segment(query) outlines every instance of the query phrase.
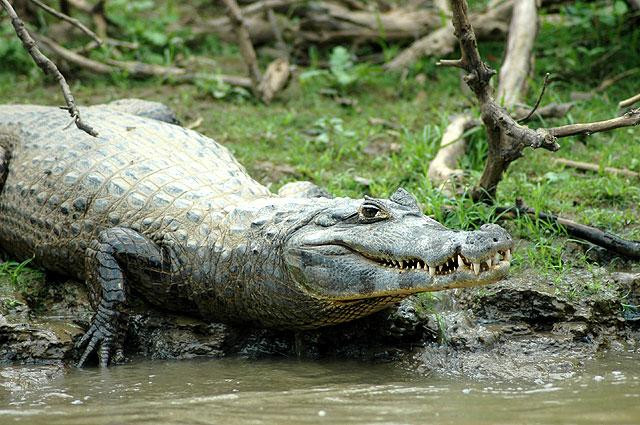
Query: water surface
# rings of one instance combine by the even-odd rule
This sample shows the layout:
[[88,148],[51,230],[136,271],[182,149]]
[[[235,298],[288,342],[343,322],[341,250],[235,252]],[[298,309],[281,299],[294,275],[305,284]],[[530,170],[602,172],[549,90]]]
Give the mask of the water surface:
[[339,361],[253,360],[232,359],[189,361],[140,361],[106,370],[91,369],[81,370],[47,366],[11,366],[0,368],[0,423],[92,425],[105,424],[308,424],[503,424],[526,423],[555,424],[640,424],[640,365],[638,356],[618,354],[587,363],[585,372],[565,380],[528,382],[480,381],[452,378],[418,376],[393,364],[372,364]]

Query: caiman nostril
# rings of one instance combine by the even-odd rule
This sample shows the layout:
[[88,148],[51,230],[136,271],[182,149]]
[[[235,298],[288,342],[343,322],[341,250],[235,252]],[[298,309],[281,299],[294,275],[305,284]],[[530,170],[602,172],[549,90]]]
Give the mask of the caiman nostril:
[[494,237],[493,240],[494,242],[498,242],[499,240],[499,239]]

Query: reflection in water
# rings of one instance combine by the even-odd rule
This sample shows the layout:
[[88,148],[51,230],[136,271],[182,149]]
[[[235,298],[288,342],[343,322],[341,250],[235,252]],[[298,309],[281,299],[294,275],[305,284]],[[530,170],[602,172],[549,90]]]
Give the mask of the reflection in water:
[[0,423],[59,424],[198,424],[213,423],[236,424],[409,424],[432,423],[452,424],[573,423],[596,424],[608,423],[625,424],[640,423],[640,369],[637,357],[618,356],[594,361],[581,376],[562,381],[541,383],[470,381],[418,376],[388,364],[375,365],[351,362],[271,361],[249,361],[234,359],[199,361],[157,362],[141,361],[105,370],[81,370],[47,366],[11,366],[0,369]]

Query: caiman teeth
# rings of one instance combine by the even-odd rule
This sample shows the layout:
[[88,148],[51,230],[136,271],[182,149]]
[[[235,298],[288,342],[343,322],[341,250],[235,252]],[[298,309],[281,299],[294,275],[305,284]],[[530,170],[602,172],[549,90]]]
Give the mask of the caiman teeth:
[[413,258],[397,259],[390,256],[375,260],[386,267],[400,270],[411,271],[417,271],[422,270],[428,273],[431,277],[448,275],[460,271],[468,270],[473,272],[477,276],[482,273],[500,267],[503,262],[510,262],[512,257],[510,248],[504,251],[499,251],[484,258],[475,260],[466,259],[462,254],[454,254],[441,263],[436,265],[429,265],[424,260],[417,258]]
[[511,250],[509,249],[508,248],[505,252],[504,257],[505,260],[509,262],[510,262],[512,257],[511,254]]

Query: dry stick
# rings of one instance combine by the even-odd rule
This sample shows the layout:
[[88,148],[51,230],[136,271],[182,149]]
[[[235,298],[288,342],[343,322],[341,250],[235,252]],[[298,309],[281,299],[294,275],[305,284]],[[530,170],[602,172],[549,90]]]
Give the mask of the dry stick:
[[429,32],[441,25],[441,19],[439,15],[431,10],[397,7],[388,11],[352,10],[339,3],[328,1],[316,1],[300,9],[297,14],[301,19],[300,25],[307,36],[317,40],[327,42],[349,35],[353,38],[368,39],[375,37],[379,39],[382,34],[387,42],[399,39],[411,39]]
[[234,27],[241,53],[249,70],[249,74],[252,81],[252,87],[256,96],[259,96],[259,86],[262,79],[261,73],[258,64],[256,54],[251,41],[248,29],[246,27],[242,13],[238,5],[235,0],[222,0],[228,10],[231,22]]
[[524,123],[528,121],[534,114],[537,111],[544,94],[546,87],[547,87],[550,75],[549,73],[546,73],[544,77],[543,85],[539,95],[534,105],[529,113],[524,117],[518,120],[519,123]]
[[576,124],[548,129],[541,128],[534,130],[518,124],[493,98],[489,81],[495,72],[483,62],[477,49],[476,39],[468,17],[466,0],[450,0],[453,14],[453,22],[462,52],[462,59],[456,60],[440,61],[441,65],[455,66],[467,70],[465,80],[476,96],[480,105],[482,119],[487,132],[489,145],[487,161],[478,186],[471,194],[475,201],[490,201],[494,199],[497,186],[510,163],[522,156],[523,148],[542,148],[552,151],[560,149],[556,138],[579,134],[588,134],[628,126],[637,125],[640,121],[640,110],[629,111],[624,116],[605,121],[583,124]]
[[465,114],[455,117],[449,124],[443,134],[438,152],[429,165],[428,172],[428,178],[434,186],[441,186],[442,190],[450,194],[455,190],[455,183],[465,172],[458,168],[458,159],[463,156],[466,149],[466,143],[463,136],[465,131],[474,120],[470,115]]
[[[575,104],[574,102],[558,103],[552,102],[534,111],[534,116],[542,118],[560,118],[565,116],[568,112]],[[517,106],[514,111],[514,115],[524,117],[531,109],[531,107],[527,107],[525,110],[522,106]],[[518,119],[519,122],[522,119]]]
[[105,15],[105,0],[99,0],[92,9],[91,14],[97,33],[103,38],[107,38],[107,21]]
[[[421,58],[427,56],[444,56],[453,52],[457,41],[451,22],[448,20],[446,24],[442,27],[421,38],[414,42],[383,67],[390,70],[399,70],[407,67]],[[499,35],[503,35],[507,33],[508,26],[504,21],[508,19],[513,3],[512,1],[507,1],[502,4],[483,13],[471,17],[474,27],[477,31],[480,38],[494,37]]]
[[485,125],[487,132],[489,144],[487,161],[478,188],[474,189],[472,195],[475,200],[489,201],[494,198],[497,185],[501,179],[503,173],[511,162],[520,157],[525,147],[544,148],[553,151],[558,150],[559,146],[554,138],[544,129],[533,130],[525,126],[520,125],[501,107],[494,100],[489,82],[495,71],[483,62],[477,49],[477,44],[474,31],[469,21],[466,0],[450,0],[456,37],[460,45],[462,58],[458,60],[440,61],[440,65],[459,67],[467,71],[465,81],[477,97],[481,111],[481,117]]
[[534,209],[521,205],[514,207],[498,207],[495,212],[517,215],[525,214],[533,216],[545,221],[554,223],[566,229],[567,233],[572,236],[582,239],[627,257],[634,258],[640,258],[640,242],[627,240],[618,236],[591,226],[584,225],[556,215],[539,212],[538,214]]
[[559,138],[577,135],[589,135],[593,133],[612,130],[617,128],[633,126],[640,124],[640,108],[628,111],[622,116],[607,120],[589,123],[573,124],[546,129],[551,136]]
[[[552,158],[553,162],[569,167],[574,168],[579,170],[588,171],[600,172],[601,168],[596,164],[577,161],[561,158]],[[635,178],[640,177],[640,173],[636,172],[626,169],[620,169],[612,167],[605,167],[601,169],[609,173],[613,174],[622,175],[629,177]]]
[[103,43],[102,39],[78,20],[58,11],[43,3],[38,0],[28,0],[30,1],[50,14],[58,18],[67,22],[76,27],[90,37],[99,45]]
[[[124,41],[111,38],[107,38],[104,40],[104,44],[114,47],[120,47],[125,49],[134,50],[139,49],[139,44],[135,42]],[[87,52],[96,48],[100,45],[94,41],[90,41],[85,45],[79,48],[73,50],[77,53],[82,53]]]
[[192,73],[183,68],[147,64],[139,62],[108,60],[108,64],[87,58],[61,46],[45,36],[39,35],[38,40],[46,47],[61,58],[83,68],[99,74],[110,74],[120,70],[128,72],[131,76],[138,77],[157,77],[172,78],[176,80],[185,82],[199,80],[218,80],[231,85],[247,88],[252,88],[252,81],[246,77],[226,75],[208,75]]
[[632,105],[635,103],[640,101],[640,93],[636,95],[624,100],[620,102],[619,101],[618,107],[620,108],[624,108]]
[[[501,74],[499,92],[507,108],[511,108],[519,99],[528,75],[531,61],[530,57],[535,39],[537,25],[535,0],[519,0],[514,3],[512,17],[507,44],[507,52]],[[448,126],[443,135],[439,151],[429,165],[428,176],[434,186],[441,186],[446,193],[453,194],[455,183],[464,172],[457,168],[457,161],[465,154],[466,142],[462,136],[467,126],[474,120],[471,116],[466,115],[455,119]],[[455,44],[455,37],[450,34],[454,41],[451,45]],[[449,16],[451,11],[447,6]],[[455,143],[450,142],[455,139]]]
[[38,66],[48,75],[54,76],[60,85],[67,106],[65,108],[71,116],[77,128],[95,137],[98,135],[94,129],[82,121],[75,100],[65,79],[54,63],[39,50],[34,39],[29,34],[25,26],[12,7],[8,0],[0,0],[0,3],[7,12],[14,28],[23,45]]
[[276,94],[286,86],[290,77],[290,69],[288,60],[282,58],[278,58],[269,64],[259,85],[258,92],[260,93],[261,99],[264,103],[269,104]]
[[618,82],[635,74],[640,73],[640,68],[632,68],[624,71],[612,77],[607,78],[601,82],[595,90],[596,92],[600,92],[605,90]]
[[497,92],[497,98],[507,109],[511,109],[520,99],[521,95],[524,91],[527,78],[530,73],[532,63],[533,49],[537,33],[538,19],[536,0],[517,0],[514,4],[507,42],[505,57],[499,75],[499,84]]
[[267,9],[267,16],[270,24],[272,28],[274,37],[276,41],[276,48],[283,53],[288,60],[290,53],[288,47],[284,41],[280,28],[278,24],[277,18],[273,10],[274,9]]

